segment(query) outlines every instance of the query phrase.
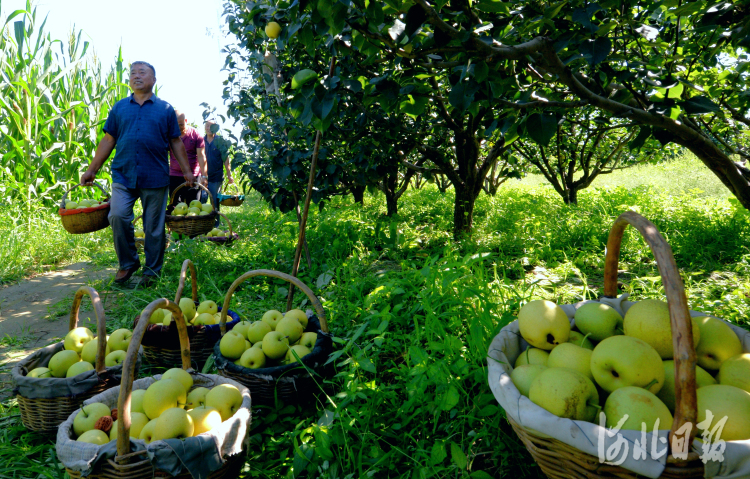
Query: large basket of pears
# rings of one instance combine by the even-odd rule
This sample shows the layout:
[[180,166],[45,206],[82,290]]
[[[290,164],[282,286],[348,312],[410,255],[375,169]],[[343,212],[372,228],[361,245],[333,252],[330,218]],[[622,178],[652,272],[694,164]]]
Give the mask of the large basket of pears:
[[[560,305],[547,301],[532,301],[520,308],[518,319],[502,329],[489,346],[488,373],[490,388],[505,412],[507,420],[548,478],[657,478],[750,477],[750,467],[744,459],[750,454],[750,353],[750,333],[714,317],[688,309],[686,294],[671,249],[652,223],[636,213],[626,212],[616,219],[608,237],[604,274],[604,297],[572,305]],[[627,295],[617,296],[618,263],[623,233],[630,224],[642,234],[654,254],[668,301],[627,301]],[[710,453],[723,444],[727,448],[723,455]],[[728,418],[722,429],[716,429],[724,417]]]
[[86,401],[84,406],[70,414],[57,430],[56,453],[70,478],[111,479],[137,479],[157,477],[227,479],[239,477],[246,458],[245,440],[251,420],[251,397],[247,388],[231,380],[215,375],[198,373],[191,368],[191,353],[186,322],[178,305],[164,298],[151,302],[143,312],[148,317],[156,310],[162,309],[171,312],[181,343],[181,368],[173,368],[160,375],[135,380],[136,351],[145,335],[148,323],[143,321],[137,325],[124,362],[121,384]]
[[[94,232],[105,228],[109,226],[108,215],[110,210],[109,195],[97,182],[90,185],[76,185],[63,194],[60,204],[59,212],[64,229],[72,234],[82,234]],[[81,186],[93,186],[98,187],[102,192],[103,196],[101,201],[90,199],[83,199],[76,202],[67,200],[68,194],[73,190]]]
[[[196,369],[200,370],[213,352],[214,344],[219,341],[221,334],[219,325],[221,308],[213,301],[198,302],[197,278],[196,269],[192,261],[188,259],[183,262],[179,283],[174,302],[179,305],[186,320],[192,360]],[[149,318],[149,323],[142,342],[146,361],[153,365],[165,368],[178,367],[182,361],[182,355],[179,335],[171,314],[168,310],[157,309]],[[188,271],[190,272],[192,292],[191,298],[182,298]],[[227,311],[230,321],[227,326],[231,330],[239,321],[239,317],[235,311]],[[135,317],[134,328],[139,323],[143,315]]]
[[263,276],[285,280],[303,291],[310,301],[317,315],[309,314],[298,309],[288,311],[284,314],[275,310],[267,311],[259,321],[238,323],[230,332],[225,329],[226,316],[222,313],[220,324],[223,339],[214,346],[215,365],[221,375],[233,379],[250,388],[255,404],[274,404],[276,399],[289,403],[299,403],[313,399],[316,393],[321,391],[322,381],[331,372],[329,360],[333,345],[322,305],[311,289],[295,277],[277,271],[267,270],[256,270],[245,273],[233,282],[225,296],[223,308],[227,309],[236,289],[249,278]]
[[209,241],[213,243],[226,245],[231,244],[234,240],[239,239],[238,233],[233,230],[231,223],[225,215],[219,212],[218,214],[225,220],[228,226],[228,231],[216,227],[204,235],[199,236],[200,239]]
[[211,194],[209,190],[199,183],[196,183],[196,188],[203,189],[208,195],[210,203],[203,204],[198,200],[191,201],[190,205],[183,203],[174,204],[177,192],[183,188],[188,187],[187,183],[184,183],[176,188],[172,194],[165,219],[165,223],[171,232],[186,235],[190,237],[204,234],[212,230],[214,226],[216,217],[218,213],[215,206],[217,201]]
[[[24,426],[37,432],[52,432],[87,399],[119,383],[126,348],[132,335],[127,329],[116,330],[108,339],[100,342],[99,337],[106,336],[106,320],[102,304],[98,294],[93,288],[83,286],[76,291],[70,314],[69,331],[63,342],[48,346],[33,353],[15,365],[12,371],[14,390]],[[84,295],[88,295],[91,299],[97,324],[97,337],[87,327],[78,327],[80,306]],[[137,367],[144,351],[140,350]]]

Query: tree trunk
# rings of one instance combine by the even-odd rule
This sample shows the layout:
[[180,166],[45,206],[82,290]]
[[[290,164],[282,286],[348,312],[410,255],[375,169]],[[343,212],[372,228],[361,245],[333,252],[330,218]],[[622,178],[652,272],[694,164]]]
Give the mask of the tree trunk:
[[398,171],[387,174],[383,182],[384,184],[384,190],[386,198],[387,216],[391,217],[397,214],[398,208]]
[[473,192],[472,189],[457,185],[454,185],[455,196],[454,213],[454,240],[459,240],[466,236],[470,235],[473,227],[473,213],[476,196]]
[[577,205],[577,197],[578,189],[574,188],[570,188],[566,190],[565,191],[565,195],[563,195],[563,199],[565,204],[570,205]]
[[364,205],[364,194],[366,190],[366,186],[353,186],[349,189],[353,195],[355,203],[358,203]]
[[674,142],[687,148],[701,160],[723,183],[746,209],[750,209],[750,184],[749,179],[745,177],[734,162],[721,150],[716,146],[702,138],[690,140],[676,137]]

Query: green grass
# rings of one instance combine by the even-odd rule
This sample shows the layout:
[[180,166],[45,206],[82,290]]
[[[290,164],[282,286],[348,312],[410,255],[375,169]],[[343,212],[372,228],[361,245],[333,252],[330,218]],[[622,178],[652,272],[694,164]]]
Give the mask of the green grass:
[[[258,408],[253,417],[250,454],[243,477],[259,478],[304,477],[337,478],[384,477],[542,477],[540,471],[513,433],[487,386],[486,353],[488,343],[528,299],[543,298],[568,303],[602,294],[604,244],[613,219],[622,212],[632,208],[653,221],[670,243],[684,278],[690,306],[746,326],[750,311],[750,253],[746,239],[750,230],[750,214],[727,200],[725,195],[673,189],[674,184],[690,185],[695,171],[687,160],[682,167],[662,167],[619,173],[633,189],[614,185],[582,192],[578,206],[566,207],[551,188],[521,182],[502,188],[496,197],[481,196],[477,204],[473,238],[457,244],[451,241],[452,195],[429,188],[408,192],[401,202],[398,222],[384,218],[385,199],[368,197],[364,206],[352,204],[351,199],[339,199],[311,212],[308,235],[313,267],[302,264],[299,277],[321,298],[340,352],[335,362],[335,376],[322,382],[329,394],[307,408],[280,404],[273,408]],[[115,306],[108,309],[108,330],[131,326],[133,317],[156,297],[174,297],[181,262],[190,257],[198,268],[200,298],[220,301],[233,280],[247,270],[265,268],[290,272],[297,232],[296,219],[270,210],[252,193],[241,209],[225,209],[243,239],[227,249],[193,241],[179,242],[168,250],[163,278],[147,291],[116,291],[103,282],[93,285]],[[0,475],[13,470],[8,477],[64,477],[54,466],[53,440],[22,430],[13,401],[2,404],[0,435]],[[665,297],[658,270],[645,242],[631,230],[625,234],[620,266],[623,291],[639,299]],[[253,321],[269,308],[284,308],[286,284],[254,277],[234,295],[231,308]],[[107,245],[91,248],[96,263],[112,264],[115,257]],[[656,187],[640,180],[649,174]],[[302,306],[304,297],[298,293],[295,303]]]
[[[591,187],[602,188],[624,187],[630,189],[645,187],[652,187],[659,192],[674,195],[680,195],[684,193],[702,197],[728,198],[731,193],[712,172],[696,157],[691,153],[687,152],[677,158],[654,165],[650,164],[643,164],[624,169],[618,170],[610,174],[600,175],[594,181]],[[534,174],[526,177],[518,183],[531,186],[541,186],[546,185],[546,181],[542,175]]]

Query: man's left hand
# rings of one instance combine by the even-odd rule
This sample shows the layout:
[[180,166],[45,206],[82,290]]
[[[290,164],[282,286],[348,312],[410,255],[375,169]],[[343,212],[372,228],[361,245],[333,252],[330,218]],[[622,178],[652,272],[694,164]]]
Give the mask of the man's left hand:
[[209,186],[208,185],[208,182],[207,177],[203,176],[201,178],[201,184],[205,187]]

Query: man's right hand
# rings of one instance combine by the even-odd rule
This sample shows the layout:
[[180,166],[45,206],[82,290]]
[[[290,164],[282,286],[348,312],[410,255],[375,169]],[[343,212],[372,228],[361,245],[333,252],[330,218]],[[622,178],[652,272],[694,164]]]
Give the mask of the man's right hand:
[[80,184],[85,185],[93,185],[96,174],[92,171],[88,170],[81,176],[80,180]]
[[184,178],[188,185],[188,186],[193,187],[195,182],[195,180],[194,176],[192,172],[187,172],[189,173],[184,174]]

